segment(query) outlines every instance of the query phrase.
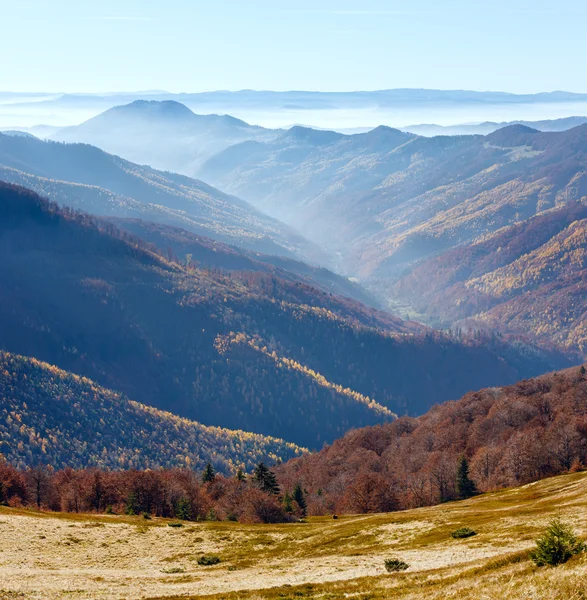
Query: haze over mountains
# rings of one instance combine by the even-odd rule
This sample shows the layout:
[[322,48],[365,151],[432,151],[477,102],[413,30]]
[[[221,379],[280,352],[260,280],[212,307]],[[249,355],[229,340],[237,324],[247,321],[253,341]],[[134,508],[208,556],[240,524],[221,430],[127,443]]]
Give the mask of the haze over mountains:
[[[146,427],[167,432],[174,417],[191,420],[175,430],[183,443],[203,443],[199,458],[217,453],[217,463],[224,471],[252,461],[234,449],[242,430],[256,434],[248,453],[286,459],[298,447],[317,449],[353,428],[385,423],[405,414],[417,416],[432,406],[484,386],[497,386],[577,363],[587,350],[584,300],[587,126],[576,119],[540,123],[545,132],[520,123],[499,127],[488,134],[427,137],[385,126],[353,135],[301,126],[269,130],[229,116],[198,115],[176,100],[149,100],[114,107],[82,124],[58,130],[55,141],[42,141],[26,133],[0,134],[0,180],[25,187],[60,204],[56,206],[19,187],[0,185],[2,276],[0,339],[11,363],[40,375],[42,385],[62,386],[66,378],[77,389],[76,375],[91,378],[98,401],[125,412],[137,429],[120,441],[124,456],[131,456]],[[425,106],[475,100],[466,94],[380,94],[377,101],[384,107],[409,101]],[[300,94],[299,103],[358,105],[366,99],[360,95],[324,97]],[[379,309],[389,306],[429,324],[453,330],[445,334]],[[34,357],[67,372],[46,378],[45,369],[15,356]],[[538,99],[481,96],[475,101],[516,105]],[[148,420],[123,395],[154,409]],[[73,446],[86,443],[76,429],[64,429]],[[253,93],[249,106],[283,99]],[[539,99],[552,104],[569,102],[570,96],[554,94]],[[159,453],[153,460],[159,464],[175,464],[171,456]],[[40,427],[37,407],[28,414],[32,428]],[[102,409],[90,402],[84,414],[97,415]],[[230,429],[214,438],[210,426]],[[67,406],[72,394],[66,385],[62,395]],[[118,434],[103,430],[114,445]],[[82,102],[74,97],[49,102]]]
[[228,114],[253,124],[271,128],[282,128],[297,122],[316,127],[335,129],[346,129],[356,127],[375,127],[381,124],[397,127],[403,127],[418,123],[435,123],[439,125],[491,121],[538,120],[587,115],[587,95],[567,92],[557,92],[533,94],[511,94],[499,92],[454,91],[426,89],[391,89],[389,90],[346,92],[322,92],[292,91],[282,92],[249,90],[175,94],[163,91],[99,94],[36,94],[0,93],[0,127],[27,127],[40,124],[64,127],[81,123],[111,108],[138,100],[175,101],[180,102],[199,114]]
[[253,250],[291,256],[322,257],[318,249],[281,223],[260,213],[247,203],[223,193],[202,182],[171,173],[165,173],[131,163],[87,145],[67,145],[41,141],[33,138],[0,134],[0,178],[5,181],[24,185],[61,203],[102,216],[137,217],[174,225],[230,243],[235,243]]
[[168,261],[137,238],[129,238],[108,223],[55,207],[23,188],[0,185],[0,274],[4,283],[0,297],[0,337],[4,351],[37,358],[127,395],[134,400],[203,423],[279,437],[314,449],[352,427],[393,420],[395,413],[419,414],[434,403],[458,396],[468,389],[511,382],[569,362],[562,356],[489,336],[457,339],[402,321],[302,283],[261,273],[225,274]]

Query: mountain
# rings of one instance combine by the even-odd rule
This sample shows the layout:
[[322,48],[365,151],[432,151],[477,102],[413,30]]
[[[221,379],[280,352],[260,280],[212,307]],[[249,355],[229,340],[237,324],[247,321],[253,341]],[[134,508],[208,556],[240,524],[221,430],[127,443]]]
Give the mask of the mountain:
[[249,124],[228,115],[197,115],[184,105],[175,101],[137,100],[129,104],[115,107],[79,125],[61,129],[50,136],[52,140],[67,142],[78,142],[90,144],[139,164],[147,164],[155,168],[194,176],[200,164],[213,155],[227,147],[246,140],[269,140],[277,134],[273,131]]
[[329,512],[379,512],[392,500],[396,509],[433,504],[457,498],[457,464],[463,455],[468,461],[471,477],[480,491],[523,484],[581,467],[587,459],[587,380],[584,367],[575,367],[503,388],[492,388],[466,394],[462,399],[437,406],[418,418],[405,417],[385,425],[354,430],[319,452],[292,460],[278,468],[279,482],[288,490],[299,482],[308,492],[308,508],[314,515]]
[[254,250],[273,254],[321,259],[323,255],[299,235],[280,223],[261,214],[248,204],[199,181],[171,173],[165,173],[134,164],[87,145],[46,142],[31,138],[11,137],[0,134],[0,176],[2,180],[28,187],[62,204],[103,216],[135,217],[176,225],[213,238]]
[[239,468],[250,470],[261,461],[275,462],[301,454],[302,449],[282,440],[243,432],[205,426],[135,402],[118,393],[102,388],[89,379],[77,376],[36,360],[0,352],[0,454],[13,465],[24,467],[42,463],[57,468],[78,468],[93,467],[121,469],[137,468],[184,467],[201,470],[209,462],[219,471],[230,475]]
[[537,121],[526,121],[522,120],[505,122],[496,122],[488,121],[480,123],[467,123],[444,126],[433,124],[428,124],[412,125],[400,128],[404,131],[429,137],[440,135],[487,135],[499,129],[512,125],[524,125],[543,132],[552,131],[564,131],[587,123],[587,117],[581,116],[573,116],[555,119],[549,119]]
[[111,224],[52,204],[21,187],[0,185],[0,337],[2,350],[25,356],[31,356],[125,394],[139,402],[203,423],[284,438],[301,446],[315,448],[343,434],[349,428],[392,420],[395,413],[420,414],[434,403],[457,397],[470,389],[507,383],[548,370],[561,356],[543,354],[519,342],[512,344],[498,337],[454,338],[403,322],[299,282],[260,273],[242,275],[210,271],[168,260],[145,242],[120,231]]
[[[245,250],[192,233],[184,229],[138,219],[122,218],[111,218],[110,221],[116,224],[119,228],[172,253],[180,260],[186,260],[189,255],[191,263],[205,269],[220,269],[225,271],[248,272],[255,272],[274,275],[279,278],[312,286],[336,295],[349,298],[366,305],[381,309],[381,303],[362,286],[325,268],[317,267],[282,256],[270,255]],[[390,314],[380,312],[379,317],[397,325],[399,321]]]
[[396,283],[393,289],[394,295],[415,308],[432,321],[464,326],[489,327],[506,332],[523,331],[546,343],[556,343],[563,347],[578,348],[584,355],[587,350],[585,288],[587,277],[587,205],[583,202],[573,202],[502,230],[482,241],[456,248],[426,261]]
[[579,200],[587,194],[585,174],[587,165],[587,125],[560,132],[543,132],[521,125],[512,125],[485,136],[461,136],[425,138],[392,130],[383,135],[376,130],[363,134],[344,136],[328,145],[318,145],[282,137],[270,143],[229,148],[209,161],[201,171],[210,181],[253,202],[267,212],[304,232],[311,239],[339,257],[339,270],[358,277],[389,297],[388,283],[412,269],[420,261],[462,244],[466,244],[562,204]]

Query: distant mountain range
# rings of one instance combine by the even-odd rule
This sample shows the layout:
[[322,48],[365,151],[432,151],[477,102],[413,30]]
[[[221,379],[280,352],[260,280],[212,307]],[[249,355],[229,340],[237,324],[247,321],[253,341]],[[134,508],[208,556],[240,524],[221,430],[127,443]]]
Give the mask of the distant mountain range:
[[[300,281],[298,276],[281,277],[278,272],[222,272],[203,268],[187,257],[177,263],[171,253],[159,252],[144,241],[121,232],[110,223],[51,204],[26,189],[0,183],[0,346],[4,351],[38,359],[122,393],[139,402],[202,423],[282,438],[311,449],[337,438],[351,427],[380,423],[394,418],[394,413],[420,414],[433,404],[485,385],[501,385],[569,362],[560,354],[541,352],[529,345],[490,336],[453,338],[325,292]],[[197,241],[187,239],[182,248],[195,248]]]
[[207,158],[228,147],[241,141],[253,139],[261,141],[270,140],[278,134],[274,131],[251,125],[228,115],[196,115],[183,104],[173,101],[162,102],[138,100],[130,104],[114,107],[78,126],[64,128],[51,135],[51,139],[59,141],[88,143],[137,163],[146,164],[158,169],[193,175]]
[[440,135],[487,135],[499,129],[513,125],[524,125],[543,132],[552,131],[564,131],[587,123],[587,117],[581,116],[573,116],[564,118],[535,121],[529,121],[489,122],[443,126],[432,124],[426,124],[414,125],[400,128],[404,131],[428,137]]

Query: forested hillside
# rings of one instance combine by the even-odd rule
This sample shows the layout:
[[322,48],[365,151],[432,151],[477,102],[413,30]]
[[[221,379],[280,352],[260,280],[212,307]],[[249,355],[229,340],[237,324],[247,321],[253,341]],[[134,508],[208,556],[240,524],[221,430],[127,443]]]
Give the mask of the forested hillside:
[[135,400],[204,423],[280,437],[313,449],[342,435],[349,428],[393,419],[395,413],[420,414],[433,404],[485,385],[499,385],[548,370],[560,357],[539,353],[523,343],[511,344],[494,336],[456,339],[427,330],[420,333],[408,324],[383,319],[374,311],[303,284],[260,273],[237,277],[170,261],[138,240],[97,219],[56,207],[24,189],[3,184],[0,188],[0,338],[3,350],[34,357],[128,395]]
[[101,216],[136,217],[183,227],[197,233],[253,250],[281,255],[316,258],[323,258],[322,254],[301,236],[276,220],[260,213],[249,204],[195,179],[134,164],[89,145],[46,142],[33,138],[16,137],[0,134],[0,179],[27,187],[61,204]]
[[414,269],[412,273],[398,281],[393,290],[394,295],[410,303],[431,320],[463,326],[484,327],[505,331],[529,332],[544,343],[555,343],[570,349],[578,349],[584,354],[587,348],[587,332],[585,294],[585,282],[587,275],[587,205],[580,202],[573,202],[506,229],[480,242],[460,247],[431,259]]
[[[120,228],[153,244],[159,248],[172,253],[180,260],[188,260],[193,264],[201,268],[237,272],[254,272],[272,274],[282,279],[308,284],[334,294],[347,297],[370,306],[381,307],[382,303],[360,285],[325,268],[315,266],[282,256],[263,254],[228,245],[193,233],[183,228],[166,225],[140,219],[115,218],[110,220]],[[379,313],[380,318],[391,321],[395,320],[389,313]],[[396,326],[400,320],[395,318]]]
[[587,375],[584,367],[575,367],[503,388],[492,388],[469,393],[459,400],[436,406],[423,416],[416,418],[404,417],[390,424],[352,431],[318,453],[293,460],[277,469],[279,481],[287,489],[300,482],[308,492],[309,510],[315,514],[335,511],[348,512],[374,512],[433,504],[505,486],[519,485],[555,474],[582,468],[587,462]]
[[0,454],[13,465],[22,468],[43,464],[58,468],[146,469],[179,467],[202,470],[208,462],[217,470],[228,475],[240,468],[249,471],[261,461],[272,463],[301,454],[302,450],[293,444],[274,438],[243,432],[205,426],[135,402],[116,392],[102,388],[89,379],[65,372],[51,365],[0,351]]
[[202,168],[201,177],[254,203],[285,222],[303,229],[308,237],[340,255],[342,269],[385,288],[385,282],[402,275],[418,261],[463,244],[473,242],[500,229],[523,221],[546,210],[581,199],[587,195],[586,172],[587,124],[560,132],[543,132],[521,125],[512,125],[485,136],[441,136],[425,138],[383,127],[357,135],[309,135],[301,128],[289,131],[271,142],[247,142],[231,147],[214,157]]

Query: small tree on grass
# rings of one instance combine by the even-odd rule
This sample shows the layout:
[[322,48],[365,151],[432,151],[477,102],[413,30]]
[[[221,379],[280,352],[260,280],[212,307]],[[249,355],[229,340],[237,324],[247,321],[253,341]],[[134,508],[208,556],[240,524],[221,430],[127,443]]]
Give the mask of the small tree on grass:
[[549,524],[546,530],[543,534],[537,541],[537,546],[535,550],[531,552],[530,556],[537,566],[543,566],[547,565],[554,566],[567,562],[573,556],[585,550],[585,544],[577,538],[573,531],[572,527],[555,517]]
[[464,499],[469,498],[476,494],[477,490],[475,482],[469,477],[469,465],[465,456],[462,456],[459,461],[457,470],[456,487],[459,498]]

